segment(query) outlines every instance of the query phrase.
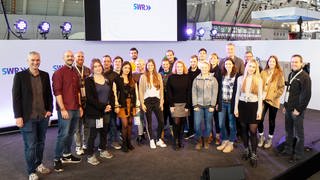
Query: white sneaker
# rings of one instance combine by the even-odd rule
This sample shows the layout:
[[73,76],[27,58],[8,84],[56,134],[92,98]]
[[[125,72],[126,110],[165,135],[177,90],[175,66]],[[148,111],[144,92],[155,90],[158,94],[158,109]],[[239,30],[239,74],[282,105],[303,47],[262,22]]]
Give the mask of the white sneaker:
[[266,149],[271,147],[272,146],[272,142],[273,136],[270,136],[269,134],[269,136],[265,144],[264,143],[264,148],[266,148]]
[[228,140],[224,140],[221,145],[217,147],[217,150],[221,151],[228,145],[229,141]]
[[114,156],[106,150],[103,151],[100,151],[100,157],[110,159]]
[[38,180],[39,178],[37,174],[33,173],[32,172],[29,176],[29,180]]
[[265,139],[264,135],[262,132],[261,134],[259,133],[258,143],[258,147],[262,147],[264,143]]
[[76,153],[78,156],[83,155],[84,155],[84,149],[83,151],[82,147],[76,147]]
[[87,162],[93,165],[98,165],[100,163],[96,157],[97,156],[93,155],[90,157],[89,156]]
[[229,153],[233,151],[233,142],[228,142],[226,147],[223,149],[223,153]]
[[51,172],[51,170],[43,165],[44,164],[40,164],[36,169],[36,171],[42,174],[47,174]]
[[122,149],[121,148],[121,147],[118,142],[112,142],[111,146],[115,149],[118,150]]
[[163,148],[168,146],[161,140],[163,139],[159,139],[156,143],[156,145],[162,147]]
[[150,140],[150,148],[152,149],[156,149],[156,146],[154,140],[152,140],[154,139]]

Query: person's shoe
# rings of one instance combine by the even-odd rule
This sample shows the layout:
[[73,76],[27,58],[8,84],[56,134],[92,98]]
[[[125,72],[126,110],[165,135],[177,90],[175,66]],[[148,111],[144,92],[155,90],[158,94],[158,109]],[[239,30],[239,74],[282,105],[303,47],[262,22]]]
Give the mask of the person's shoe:
[[167,145],[161,140],[163,139],[159,139],[156,143],[156,145],[163,148],[167,147]]
[[112,142],[111,146],[115,149],[118,150],[122,149],[121,148],[121,147],[118,142]]
[[204,138],[204,149],[208,150],[209,148],[209,143],[210,145],[209,141],[210,137],[208,138]]
[[217,132],[215,139],[215,143],[216,145],[220,145],[221,143],[220,133],[219,135]]
[[136,141],[138,145],[138,146],[142,145],[142,140],[143,142],[142,137],[142,135],[139,135],[136,139]]
[[224,141],[223,140],[221,145],[217,147],[217,150],[221,151],[228,145],[229,141],[227,140]]
[[110,159],[114,156],[111,154],[111,153],[106,150],[100,152],[100,157]]
[[35,173],[31,173],[29,176],[29,180],[38,180],[39,178],[37,174]]
[[54,169],[56,172],[60,172],[65,171],[63,169],[61,160],[60,159],[58,160],[54,160]]
[[156,149],[156,145],[153,139],[151,139],[150,142],[150,148],[152,149]]
[[202,146],[203,146],[203,142],[201,136],[195,147],[196,150],[201,150]]
[[249,148],[245,148],[245,149],[241,157],[241,159],[246,161],[247,160],[250,158],[250,153]]
[[233,142],[228,142],[227,146],[223,149],[223,153],[229,153],[233,151],[234,147],[233,146]]
[[100,163],[98,159],[97,159],[95,155],[90,156],[92,157],[88,157],[87,162],[92,165],[98,165]]
[[127,146],[129,150],[134,150],[135,149],[133,145],[132,145],[130,140],[128,138]]
[[123,141],[122,145],[121,146],[121,150],[126,153],[128,152],[128,150],[127,141]]
[[253,168],[256,168],[257,166],[257,155],[254,153],[252,153],[250,159],[250,163]]
[[83,151],[82,147],[76,147],[76,153],[78,156],[83,155],[84,155],[84,149]]
[[295,155],[291,155],[291,157],[290,157],[288,162],[291,163],[295,163],[301,159],[299,158]]
[[50,169],[46,167],[41,163],[36,169],[36,172],[38,172],[42,174],[47,174],[51,172],[51,170]]
[[71,154],[67,156],[63,156],[61,159],[62,163],[80,163],[81,162],[81,158],[76,157]]
[[263,133],[259,133],[258,143],[258,147],[262,147],[264,143],[265,139],[264,134]]
[[187,140],[192,138],[196,135],[192,132],[188,132],[185,137],[186,138],[183,138]]
[[267,140],[264,145],[264,149],[265,147],[266,149],[271,147],[272,146],[272,142],[273,136],[271,136],[269,135]]
[[207,142],[209,143],[207,144],[211,144],[211,143],[213,140],[213,134],[211,132]]

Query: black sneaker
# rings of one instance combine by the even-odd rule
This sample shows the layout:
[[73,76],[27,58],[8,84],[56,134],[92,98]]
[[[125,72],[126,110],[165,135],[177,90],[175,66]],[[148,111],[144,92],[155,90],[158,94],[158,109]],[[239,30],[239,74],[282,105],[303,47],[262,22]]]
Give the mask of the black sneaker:
[[63,171],[62,164],[61,160],[54,160],[54,170],[57,172],[62,172]]
[[81,162],[81,158],[76,157],[71,154],[71,155],[64,157],[61,158],[62,163],[80,163]]

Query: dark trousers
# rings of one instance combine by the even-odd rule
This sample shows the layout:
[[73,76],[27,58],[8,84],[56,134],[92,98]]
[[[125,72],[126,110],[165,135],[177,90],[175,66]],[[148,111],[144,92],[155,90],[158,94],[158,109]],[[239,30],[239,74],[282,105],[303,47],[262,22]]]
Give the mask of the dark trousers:
[[188,121],[184,121],[187,123],[188,123],[188,134],[194,134],[194,110],[192,106],[189,107],[192,107],[188,110],[190,110],[190,115],[188,117]]
[[[301,158],[303,156],[304,150],[304,128],[303,124],[304,116],[304,112],[301,112],[299,116],[296,116],[292,114],[292,111],[286,111],[285,114],[285,124],[286,138],[286,142],[285,151],[290,154],[295,154],[296,156]],[[293,145],[294,137],[298,138],[295,146],[293,150]]]
[[216,134],[220,134],[219,118],[219,112],[218,111],[214,111],[213,116],[214,121],[215,125]]
[[146,113],[147,123],[147,127],[149,139],[155,139],[152,130],[152,113],[153,111],[158,121],[157,135],[156,140],[160,139],[164,124],[163,119],[163,114],[160,108],[160,99],[159,99],[155,97],[150,97],[144,100],[147,109]]
[[171,115],[170,108],[168,100],[167,101],[165,97],[163,108],[163,112],[164,124],[166,127],[167,123],[167,119],[169,119],[169,125],[173,125],[173,119]]
[[265,116],[267,111],[269,110],[269,135],[273,135],[274,134],[275,126],[275,121],[278,109],[277,108],[272,106],[266,102],[264,100],[264,106],[263,110],[262,117],[261,121],[259,121],[258,126],[258,131],[259,133],[263,133],[264,131],[264,122]]

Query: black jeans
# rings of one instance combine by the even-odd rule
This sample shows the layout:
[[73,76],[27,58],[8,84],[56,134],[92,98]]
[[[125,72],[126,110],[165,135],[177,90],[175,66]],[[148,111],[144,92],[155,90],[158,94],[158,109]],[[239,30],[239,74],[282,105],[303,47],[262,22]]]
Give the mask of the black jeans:
[[156,140],[160,139],[164,124],[163,119],[163,113],[160,108],[160,99],[159,99],[155,97],[150,97],[144,100],[146,108],[147,108],[146,114],[147,122],[147,127],[149,139],[155,139],[152,130],[152,113],[153,111],[158,121],[157,135]]
[[191,104],[189,111],[190,109],[190,115],[188,117],[188,121],[184,121],[187,123],[188,123],[188,134],[194,134],[194,110]]
[[167,125],[167,119],[169,119],[169,125],[173,125],[173,119],[171,115],[170,108],[168,100],[167,101],[165,97],[163,108],[164,126],[165,125]]
[[[285,151],[290,154],[294,154],[298,157],[300,158],[303,156],[304,152],[304,128],[303,124],[304,116],[304,112],[301,112],[299,116],[296,116],[292,114],[292,111],[286,111],[285,114],[285,124],[286,138],[286,142]],[[298,138],[295,146],[293,150],[293,145],[294,137]]]
[[272,106],[268,103],[264,101],[264,106],[263,110],[262,117],[261,121],[259,121],[258,126],[258,131],[259,133],[263,133],[264,131],[264,122],[265,116],[267,111],[269,110],[269,135],[274,135],[275,125],[275,121],[278,109],[277,108]]
[[96,119],[88,119],[88,121],[91,121],[90,126],[89,136],[88,141],[87,153],[90,157],[91,156],[94,154],[94,148],[95,140],[99,131],[100,137],[99,148],[102,150],[106,150],[107,138],[108,129],[109,127],[110,115],[109,113],[103,116],[103,128],[99,128],[98,130],[95,126],[92,125],[95,123]]

